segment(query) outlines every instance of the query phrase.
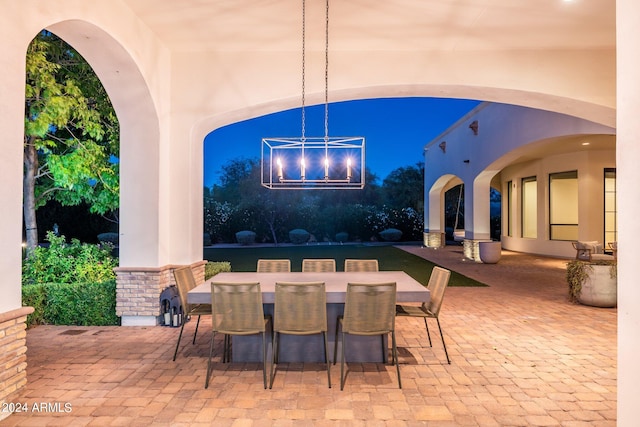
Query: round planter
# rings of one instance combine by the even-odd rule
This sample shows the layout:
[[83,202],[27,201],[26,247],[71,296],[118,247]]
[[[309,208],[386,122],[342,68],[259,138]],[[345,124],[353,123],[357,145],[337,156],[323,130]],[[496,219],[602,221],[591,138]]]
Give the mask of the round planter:
[[582,304],[591,306],[608,308],[617,306],[617,277],[611,277],[611,266],[607,265],[591,265],[587,267],[587,277],[582,285],[578,300]]
[[486,242],[479,242],[479,254],[480,260],[484,263],[491,264],[495,264],[500,260],[501,254],[501,241],[488,241]]

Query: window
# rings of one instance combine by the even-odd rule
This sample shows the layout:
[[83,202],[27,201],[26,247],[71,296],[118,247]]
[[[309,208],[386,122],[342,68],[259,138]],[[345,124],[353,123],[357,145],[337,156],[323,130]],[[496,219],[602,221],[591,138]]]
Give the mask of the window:
[[617,241],[617,221],[616,198],[616,169],[612,168],[608,168],[604,170],[604,220],[605,218],[604,231],[605,235],[604,237],[605,247],[608,248],[608,243]]
[[549,175],[549,212],[550,240],[578,240],[578,176],[577,171],[570,171],[568,172],[555,173]]
[[522,178],[522,238],[537,238],[537,181],[536,177]]
[[507,216],[506,220],[507,224],[507,236],[512,236],[512,212],[513,196],[512,189],[513,185],[512,181],[507,181],[507,204],[506,206]]

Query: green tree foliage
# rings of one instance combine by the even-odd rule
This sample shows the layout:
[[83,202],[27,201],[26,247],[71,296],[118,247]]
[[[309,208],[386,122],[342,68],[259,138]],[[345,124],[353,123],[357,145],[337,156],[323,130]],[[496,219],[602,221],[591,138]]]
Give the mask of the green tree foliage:
[[383,186],[385,201],[387,205],[401,208],[408,207],[412,208],[419,212],[424,211],[424,163],[420,162],[413,166],[402,167],[394,170],[383,180]]
[[89,65],[76,51],[52,33],[44,31],[37,35],[28,47],[26,61],[25,116],[23,196],[24,200],[24,217],[27,234],[27,246],[30,253],[37,244],[37,225],[35,211],[49,200],[53,199],[68,207],[84,202],[89,203],[91,213],[108,214],[118,208],[119,182],[118,162],[113,160],[118,157],[119,143],[119,128],[116,116],[106,91]]

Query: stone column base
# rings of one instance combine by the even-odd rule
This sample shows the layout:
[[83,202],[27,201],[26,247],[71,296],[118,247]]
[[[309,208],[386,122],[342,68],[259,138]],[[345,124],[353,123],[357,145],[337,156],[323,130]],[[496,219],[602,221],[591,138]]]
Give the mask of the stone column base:
[[423,232],[423,243],[425,247],[434,248],[441,248],[445,246],[446,242],[445,233],[438,231],[433,231],[429,232]]
[[489,242],[492,240],[482,239],[465,239],[463,242],[463,249],[464,257],[471,260],[481,263],[482,261],[480,257],[479,244],[481,242]]
[[[0,314],[0,367],[0,405],[11,402],[11,398],[16,396],[18,391],[24,387],[27,383],[26,330],[26,322],[27,316],[35,310],[31,307],[21,307],[21,308]],[[10,412],[0,411],[0,420],[8,416]]]
[[[115,269],[116,277],[116,314],[121,317],[121,326],[153,326],[158,325],[161,308],[159,298],[162,291],[167,287],[176,284],[172,271],[180,265],[167,265],[162,267],[153,268],[141,267],[119,267]],[[200,261],[191,265],[197,283],[202,283],[204,279],[204,271],[207,261]]]

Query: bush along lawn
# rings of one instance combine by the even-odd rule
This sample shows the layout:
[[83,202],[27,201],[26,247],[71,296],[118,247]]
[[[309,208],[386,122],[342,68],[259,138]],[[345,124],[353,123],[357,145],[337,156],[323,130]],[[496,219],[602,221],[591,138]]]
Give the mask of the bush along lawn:
[[120,319],[115,315],[116,295],[116,280],[113,270],[117,265],[117,259],[111,255],[113,248],[111,244],[82,244],[77,239],[67,244],[64,236],[57,236],[51,232],[47,234],[48,247],[38,247],[23,260],[22,277],[22,305],[34,307],[34,312],[27,317],[27,327],[42,324],[92,326],[119,325]]

